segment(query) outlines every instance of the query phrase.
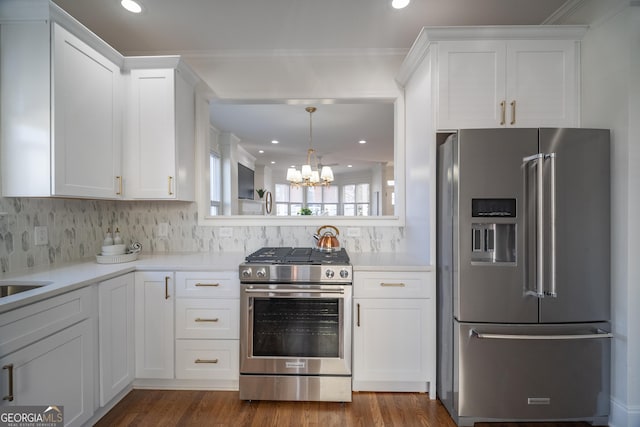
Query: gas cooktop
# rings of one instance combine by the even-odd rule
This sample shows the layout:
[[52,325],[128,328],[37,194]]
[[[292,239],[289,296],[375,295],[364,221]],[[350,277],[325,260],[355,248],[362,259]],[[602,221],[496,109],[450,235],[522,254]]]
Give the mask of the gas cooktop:
[[246,257],[246,263],[275,264],[307,264],[311,265],[332,264],[349,264],[349,257],[344,248],[330,252],[324,252],[313,248],[303,247],[264,247]]
[[352,278],[352,270],[346,250],[342,248],[332,252],[324,252],[311,248],[275,247],[265,247],[245,257],[246,262],[240,265],[239,271],[241,283],[303,283],[308,284],[312,283],[351,284]]

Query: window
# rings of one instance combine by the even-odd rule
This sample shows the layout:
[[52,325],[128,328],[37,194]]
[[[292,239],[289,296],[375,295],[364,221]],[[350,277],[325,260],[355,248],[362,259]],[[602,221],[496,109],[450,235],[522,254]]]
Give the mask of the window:
[[338,197],[339,193],[337,186],[319,187],[292,187],[287,184],[276,184],[275,189],[276,216],[285,216],[289,215],[296,216],[300,215],[300,210],[304,207],[311,209],[312,215],[337,216],[338,212],[339,201]]
[[350,184],[342,186],[342,200],[343,216],[370,216],[370,185],[367,183],[362,183],[360,184]]
[[219,155],[213,151],[210,151],[210,197],[209,195],[210,205],[209,214],[213,216],[220,214],[221,206],[222,181],[221,160]]

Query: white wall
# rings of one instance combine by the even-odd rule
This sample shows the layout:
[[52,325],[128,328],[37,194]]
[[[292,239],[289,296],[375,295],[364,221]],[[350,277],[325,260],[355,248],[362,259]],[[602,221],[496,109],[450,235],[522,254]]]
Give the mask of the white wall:
[[[612,8],[591,26],[582,43],[583,88],[582,93],[582,127],[610,128],[612,132],[612,254],[612,320],[614,334],[612,357],[612,413],[610,419],[610,426],[640,426],[640,311],[638,307],[640,300],[640,247],[637,243],[640,239],[640,91],[640,4],[626,4],[621,7]],[[619,7],[622,2],[611,2]]]

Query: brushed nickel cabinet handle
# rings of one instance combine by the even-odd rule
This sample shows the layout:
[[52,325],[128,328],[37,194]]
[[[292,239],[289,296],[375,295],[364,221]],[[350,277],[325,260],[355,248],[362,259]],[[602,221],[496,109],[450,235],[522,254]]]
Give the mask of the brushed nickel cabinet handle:
[[8,371],[8,387],[9,393],[5,397],[4,395],[2,399],[8,401],[13,401],[14,399],[14,366],[13,364],[3,365],[2,369]]
[[380,283],[380,286],[385,287],[404,287],[406,286],[405,283],[400,282],[398,283],[387,283],[384,282]]
[[218,363],[218,359],[201,359],[199,358],[195,360],[196,365],[197,364],[204,364],[202,363],[211,364],[216,364]]
[[360,303],[357,303],[357,327],[360,327]]
[[170,276],[165,276],[165,299],[169,299],[170,295],[169,294],[169,284]]
[[221,285],[218,283],[196,283],[195,286],[198,287],[218,287]]
[[510,123],[512,125],[514,125],[516,122],[516,101],[514,100],[510,103],[511,107],[511,111],[512,119]]
[[196,317],[195,322],[218,322],[219,320],[219,318],[210,318],[212,319],[206,318],[197,318]]
[[168,178],[168,194],[170,195],[174,195],[172,185],[173,178],[174,177],[170,176]]
[[122,176],[116,176],[116,178],[118,181],[118,189],[116,193],[116,195],[122,195]]
[[504,125],[505,124],[506,112],[506,105],[505,101],[503,101],[500,103],[501,111],[501,118],[500,125]]

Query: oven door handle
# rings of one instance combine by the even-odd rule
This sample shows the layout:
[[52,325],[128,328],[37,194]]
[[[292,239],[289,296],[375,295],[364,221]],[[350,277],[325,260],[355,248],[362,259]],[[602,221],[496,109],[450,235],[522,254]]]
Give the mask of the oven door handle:
[[302,293],[331,294],[344,294],[345,292],[343,288],[339,289],[308,289],[292,288],[287,289],[245,289],[244,292],[249,293],[274,294],[289,294],[294,293],[298,294]]

